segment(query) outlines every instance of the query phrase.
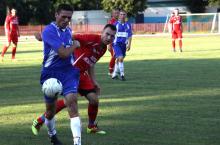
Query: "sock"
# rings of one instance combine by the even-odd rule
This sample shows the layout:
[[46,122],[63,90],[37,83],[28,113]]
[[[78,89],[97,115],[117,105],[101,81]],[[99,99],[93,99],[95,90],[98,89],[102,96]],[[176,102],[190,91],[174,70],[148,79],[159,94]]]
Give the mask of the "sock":
[[174,51],[175,49],[175,41],[172,41],[172,45]]
[[88,110],[89,122],[89,126],[96,124],[95,123],[96,118],[98,113],[98,105],[94,105],[90,104],[88,106]]
[[70,118],[70,124],[73,137],[74,143],[74,144],[79,143],[76,145],[81,145],[81,122],[79,117],[73,117],[75,118]]
[[[64,100],[62,99],[58,100],[57,99],[56,106],[57,104],[56,110],[56,114],[62,110],[62,109],[66,107],[64,103]],[[45,113],[43,114],[39,117],[37,119],[38,122],[41,126],[45,121]]]
[[45,114],[42,114],[41,116],[37,118],[38,123],[41,125],[45,122]]
[[53,118],[50,120],[49,121],[46,117],[45,120],[45,125],[47,126],[48,130],[48,135],[51,137],[56,134],[55,123],[55,119]]
[[113,72],[112,77],[115,77],[117,75],[118,65],[119,64],[115,63],[114,71]]
[[113,57],[112,56],[109,64],[109,73],[113,73],[114,68],[115,64],[115,58]]
[[59,99],[61,100],[57,100],[56,105],[56,114],[66,107],[64,101],[64,99]]
[[124,76],[124,63],[123,62],[119,62],[118,66],[119,64],[120,75],[123,76]]
[[182,40],[179,40],[179,47],[181,51],[182,49]]
[[6,52],[8,48],[7,46],[4,46],[2,51],[1,56],[4,57],[4,55]]
[[12,59],[15,59],[16,49],[16,47],[13,47],[12,50]]

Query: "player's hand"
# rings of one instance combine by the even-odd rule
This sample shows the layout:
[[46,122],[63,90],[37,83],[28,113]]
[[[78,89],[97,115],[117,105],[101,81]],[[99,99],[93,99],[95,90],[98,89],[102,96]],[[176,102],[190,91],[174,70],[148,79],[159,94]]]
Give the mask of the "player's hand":
[[111,52],[111,48],[112,49],[110,45],[107,45],[107,48],[109,52]]
[[80,46],[80,42],[77,40],[73,40],[73,45],[75,48],[79,48]]
[[129,51],[130,49],[130,45],[127,45],[126,50]]
[[37,39],[38,41],[42,41],[42,37],[40,33],[35,33],[34,35],[36,40]]

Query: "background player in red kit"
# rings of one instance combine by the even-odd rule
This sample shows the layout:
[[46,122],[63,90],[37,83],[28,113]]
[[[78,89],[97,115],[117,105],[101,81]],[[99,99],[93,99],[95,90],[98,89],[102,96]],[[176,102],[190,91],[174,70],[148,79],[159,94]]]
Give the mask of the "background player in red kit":
[[174,53],[176,51],[175,46],[175,40],[178,39],[179,41],[179,48],[182,53],[182,18],[179,14],[179,10],[177,9],[174,10],[174,15],[170,18],[169,22],[171,26],[172,40],[172,45]]
[[[107,74],[111,75],[113,72],[115,64],[116,59],[115,59],[114,55],[114,51],[111,43],[109,46],[108,44],[108,49],[111,54],[111,58],[109,64],[109,73]],[[113,24],[117,22],[119,15],[119,11],[120,13],[119,9],[115,8],[117,9],[113,9],[112,13],[111,18],[108,23],[111,24]]]
[[7,42],[5,46],[3,48],[1,55],[1,59],[3,62],[4,55],[6,52],[12,41],[13,44],[12,51],[12,60],[16,59],[15,58],[16,50],[18,41],[18,37],[20,36],[19,30],[19,26],[17,25],[19,25],[18,18],[16,15],[16,9],[12,8],[9,13],[9,15],[7,15],[5,22],[5,33],[7,38]]
[[[94,68],[96,63],[105,53],[107,49],[107,45],[113,42],[116,32],[116,28],[115,26],[111,24],[107,24],[104,28],[102,34],[103,35],[91,34],[79,34],[73,35],[73,39],[79,41],[80,43],[80,48],[76,49],[74,53],[76,60],[73,65],[79,68],[80,70],[80,79],[78,91],[82,97],[84,95],[89,102],[88,107],[88,113],[89,121],[87,129],[87,133],[91,133],[106,134],[106,132],[99,129],[95,121],[98,113],[99,100],[98,96],[100,95],[100,87],[97,81],[96,82],[95,72]],[[40,128],[44,122],[45,118],[44,113],[43,115],[39,117],[35,120],[33,121],[32,130],[33,134],[37,135],[39,131]],[[63,99],[57,101],[57,105],[56,112],[57,113],[66,107]]]

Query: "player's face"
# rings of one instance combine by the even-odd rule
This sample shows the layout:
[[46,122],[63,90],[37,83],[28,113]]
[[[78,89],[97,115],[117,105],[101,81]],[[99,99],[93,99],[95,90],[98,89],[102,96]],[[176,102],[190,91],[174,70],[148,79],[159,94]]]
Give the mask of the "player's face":
[[126,12],[121,11],[119,14],[119,17],[120,21],[125,22],[127,16]]
[[179,15],[179,10],[174,10],[174,14],[175,16]]
[[11,15],[14,16],[16,15],[16,10],[14,9],[11,10]]
[[73,12],[71,11],[61,10],[60,12],[55,14],[56,20],[57,25],[61,28],[66,28],[69,24],[70,21],[72,17]]
[[107,28],[103,30],[101,37],[102,43],[106,45],[107,45],[113,42],[113,41],[115,37],[116,31],[112,30],[111,28],[107,27]]
[[119,10],[113,10],[112,15],[112,17],[116,18],[117,20],[119,16]]

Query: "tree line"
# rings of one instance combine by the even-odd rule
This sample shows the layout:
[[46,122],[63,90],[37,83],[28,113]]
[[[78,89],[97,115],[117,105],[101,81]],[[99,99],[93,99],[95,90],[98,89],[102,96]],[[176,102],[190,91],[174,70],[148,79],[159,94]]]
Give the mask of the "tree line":
[[[103,9],[108,12],[115,8],[122,8],[127,11],[129,16],[135,16],[139,13],[144,11],[147,7],[147,0],[0,0],[0,25],[3,25],[7,12],[9,8],[13,7],[17,9],[17,14],[19,18],[19,23],[22,25],[27,25],[29,24],[34,25],[43,24],[47,24],[54,19],[54,13],[57,6],[61,3],[67,3],[72,5],[76,11],[79,10],[99,10]],[[220,6],[220,0],[184,0],[185,3],[192,12],[203,12],[205,8],[208,4]]]

